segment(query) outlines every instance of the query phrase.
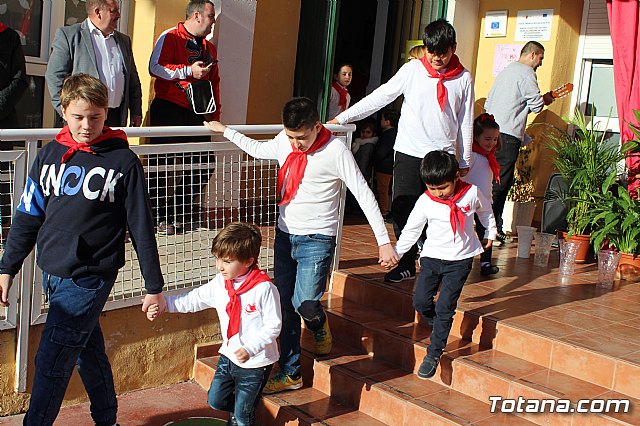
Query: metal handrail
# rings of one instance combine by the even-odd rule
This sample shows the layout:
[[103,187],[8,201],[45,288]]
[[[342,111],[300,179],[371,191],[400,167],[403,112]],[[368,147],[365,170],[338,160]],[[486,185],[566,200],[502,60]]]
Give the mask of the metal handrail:
[[[211,135],[215,134],[203,126],[160,126],[158,127],[132,127],[114,128],[124,130],[128,137],[152,137],[175,136],[202,136]],[[0,129],[0,140],[11,141],[34,140],[49,140],[54,138],[60,130],[59,128],[44,128],[42,129]],[[283,129],[283,125],[230,125],[229,128],[245,134],[273,134],[277,133]],[[333,132],[342,132],[347,133],[354,132],[356,128],[354,124],[348,124],[346,125],[325,125],[327,129]]]

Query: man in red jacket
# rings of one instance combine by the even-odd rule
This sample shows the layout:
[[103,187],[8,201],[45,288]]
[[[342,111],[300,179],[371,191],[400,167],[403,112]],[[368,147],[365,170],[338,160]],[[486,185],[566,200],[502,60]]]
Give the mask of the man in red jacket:
[[[163,32],[157,40],[150,59],[149,72],[155,79],[154,87],[155,97],[150,107],[150,126],[201,126],[204,120],[220,120],[219,72],[216,47],[205,38],[211,33],[215,18],[215,9],[211,0],[191,0],[186,9],[186,20]],[[151,175],[150,186],[150,193],[158,224],[158,234],[172,235],[185,224],[193,228],[197,227],[198,217],[190,212],[194,197],[206,181],[208,174],[207,170],[203,170],[201,163],[206,163],[207,157],[187,153],[177,158],[168,155],[149,164],[161,166],[182,163],[197,164],[196,170],[186,171],[182,176],[172,176],[172,168],[168,168],[166,173],[160,170],[158,176]],[[211,84],[216,109],[211,114],[201,115],[195,113],[187,97],[187,87],[190,83],[208,80]],[[151,138],[151,144],[209,141],[209,137],[198,138],[194,137],[179,138],[173,137]],[[176,187],[171,187],[174,181]]]

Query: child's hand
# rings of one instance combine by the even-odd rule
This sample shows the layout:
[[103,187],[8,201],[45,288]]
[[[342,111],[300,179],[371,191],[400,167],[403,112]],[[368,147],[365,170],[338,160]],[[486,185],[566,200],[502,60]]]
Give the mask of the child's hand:
[[334,119],[328,121],[326,124],[333,124],[338,125],[340,124],[337,119],[334,118]]
[[149,321],[154,321],[159,315],[159,308],[158,304],[153,304],[148,307],[146,314]]
[[249,353],[245,349],[241,347],[241,348],[234,352],[234,354],[240,363],[244,363],[250,359],[250,357]]
[[388,243],[379,247],[379,264],[388,269],[396,266],[400,259],[399,258],[396,252],[390,243]]
[[204,121],[203,124],[205,127],[214,132],[224,133],[225,129],[226,131],[226,126],[218,121]]
[[492,247],[493,240],[485,239],[484,240],[483,238],[482,243],[484,250],[487,250]]
[[468,174],[469,170],[468,166],[467,168],[460,168],[459,171],[459,176],[462,177],[466,176]]
[[[148,294],[144,296],[141,310],[147,314],[147,318],[152,321],[163,313],[167,310],[166,302],[162,293],[157,294]],[[151,317],[148,312],[154,306],[156,307],[155,316]]]

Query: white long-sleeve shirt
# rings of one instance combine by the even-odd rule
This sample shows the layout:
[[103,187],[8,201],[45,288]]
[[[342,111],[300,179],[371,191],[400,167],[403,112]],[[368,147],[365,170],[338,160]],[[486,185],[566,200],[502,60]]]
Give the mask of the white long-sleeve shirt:
[[492,183],[494,178],[493,173],[489,165],[489,162],[486,156],[475,152],[472,152],[470,168],[468,174],[462,178],[466,182],[474,185],[492,202],[492,192],[493,188]]
[[[279,207],[278,228],[286,233],[297,235],[319,234],[333,236],[337,235],[338,223],[338,212],[341,182],[345,183],[357,200],[374,232],[378,245],[389,244],[390,239],[375,197],[361,173],[350,150],[339,139],[332,137],[326,145],[307,156],[307,165],[302,179],[295,195],[289,203]],[[250,155],[256,158],[277,160],[281,167],[293,149],[284,131],[280,132],[274,139],[264,142],[257,141],[227,127],[224,136]]]
[[430,77],[421,61],[414,60],[403,65],[393,77],[370,94],[336,117],[340,124],[356,121],[365,117],[389,104],[400,95],[404,95],[394,150],[421,159],[429,152],[436,150],[443,150],[458,155],[460,168],[468,168],[471,157],[474,95],[473,82],[471,75],[466,69],[453,79],[443,81],[447,91],[447,101],[444,111],[441,111],[437,98],[437,87],[438,79]]
[[455,240],[450,221],[450,209],[448,205],[433,201],[425,194],[421,195],[415,205],[396,245],[398,256],[402,257],[417,241],[424,227],[428,223],[425,242],[420,256],[444,260],[460,260],[475,256],[483,252],[483,248],[474,229],[474,213],[477,213],[480,220],[487,230],[486,238],[494,240],[497,234],[497,229],[490,201],[473,185],[456,204],[465,212],[466,217],[463,229],[458,223]]
[[[226,290],[222,274],[217,274],[211,281],[187,293],[176,296],[165,296],[168,312],[178,312],[187,313],[196,312],[210,308],[215,308],[218,314],[223,339],[223,343],[219,351],[235,364],[243,368],[256,368],[274,364],[279,358],[278,346],[276,340],[280,333],[282,320],[279,294],[275,286],[270,281],[264,281],[239,296],[242,308],[240,332],[227,341],[227,331],[229,324],[229,317],[225,310],[230,299]],[[240,363],[234,353],[240,348],[244,348],[250,355],[250,359],[244,363]],[[234,288],[238,288],[244,281],[249,274],[234,279]]]

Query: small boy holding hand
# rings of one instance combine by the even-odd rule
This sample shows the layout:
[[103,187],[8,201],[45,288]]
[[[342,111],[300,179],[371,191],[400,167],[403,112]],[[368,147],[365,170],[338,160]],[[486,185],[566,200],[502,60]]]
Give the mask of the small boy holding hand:
[[[213,308],[217,310],[223,339],[217,368],[208,393],[208,403],[214,409],[231,412],[229,425],[251,426],[255,424],[255,410],[273,364],[278,360],[277,338],[281,328],[281,317],[279,295],[268,275],[257,266],[262,239],[258,226],[244,223],[231,223],[218,233],[212,242],[212,253],[216,258],[216,266],[219,272],[211,281],[185,294],[166,297],[167,311],[187,313]],[[147,312],[148,319],[153,321],[164,311],[156,305],[151,305]]]
[[[418,199],[410,215],[397,243],[396,249],[399,257],[407,252],[418,239],[427,223],[426,240],[420,255],[420,271],[413,300],[414,307],[427,321],[433,327],[426,355],[418,371],[418,378],[427,379],[435,374],[439,361],[447,342],[456,308],[462,289],[471,270],[474,257],[490,247],[497,233],[490,200],[475,186],[461,180],[458,161],[454,155],[437,149],[427,154],[422,161],[420,173],[427,189]],[[486,229],[486,239],[480,242],[474,229],[474,213]],[[434,298],[439,289],[441,294],[434,304]]]

